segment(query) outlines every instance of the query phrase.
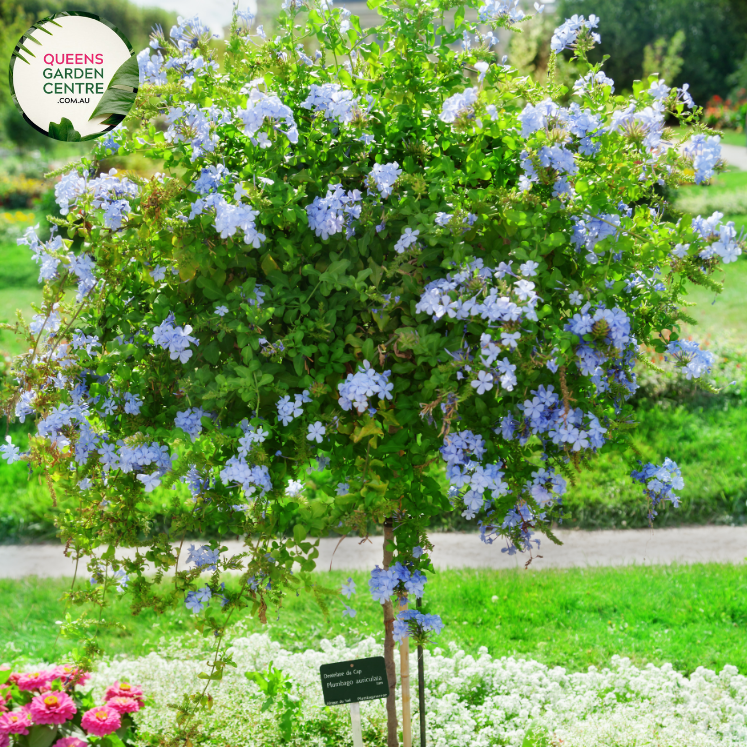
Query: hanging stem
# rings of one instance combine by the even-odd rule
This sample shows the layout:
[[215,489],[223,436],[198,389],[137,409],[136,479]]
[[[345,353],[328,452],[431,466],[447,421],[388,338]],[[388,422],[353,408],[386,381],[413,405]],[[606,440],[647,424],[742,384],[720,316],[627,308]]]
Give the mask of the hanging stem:
[[[383,605],[385,634],[384,649],[384,656],[389,688],[389,693],[386,700],[387,720],[387,747],[399,747],[398,732],[398,724],[396,706],[396,672],[394,655],[395,645],[393,634],[394,613],[391,600],[387,600]],[[384,541],[383,564],[385,570],[389,568],[393,559],[393,552],[387,549],[389,545],[393,543],[393,520],[391,516],[384,521]]]
[[[420,743],[420,747],[426,747],[426,721],[425,698],[424,675],[424,668],[423,649],[422,644],[418,644],[417,649],[418,671],[418,689],[419,709]],[[417,597],[416,606],[418,610],[421,606],[421,599]]]

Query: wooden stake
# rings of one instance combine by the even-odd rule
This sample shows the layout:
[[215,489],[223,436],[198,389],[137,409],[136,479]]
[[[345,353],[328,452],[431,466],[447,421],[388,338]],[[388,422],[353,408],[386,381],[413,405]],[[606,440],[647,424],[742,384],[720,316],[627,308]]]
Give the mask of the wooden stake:
[[[399,747],[397,710],[396,705],[396,692],[395,643],[393,636],[394,611],[391,600],[387,600],[383,606],[385,631],[384,654],[389,692],[386,703],[387,717],[387,747]],[[393,552],[386,547],[394,544],[393,519],[389,518],[384,521],[384,542],[383,565],[385,569],[389,568],[393,559]]]
[[350,709],[352,730],[354,747],[363,747],[362,728],[360,712],[360,706],[358,702],[350,703]]
[[[417,649],[418,669],[418,686],[419,708],[420,738],[420,743],[421,747],[426,747],[426,724],[425,701],[424,674],[424,668],[423,649],[422,645],[418,645]],[[416,602],[416,607],[421,608],[421,600],[419,597]]]
[[[411,697],[410,686],[409,653],[409,638],[404,638],[400,646],[400,665],[402,697],[403,747],[412,747]],[[403,600],[405,604],[398,607],[398,611],[402,612],[407,610],[407,600],[405,596]]]

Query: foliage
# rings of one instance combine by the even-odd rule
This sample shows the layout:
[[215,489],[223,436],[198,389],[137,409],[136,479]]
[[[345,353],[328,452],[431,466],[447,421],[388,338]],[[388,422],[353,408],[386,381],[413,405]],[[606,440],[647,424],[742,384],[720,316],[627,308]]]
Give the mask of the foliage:
[[560,0],[557,11],[561,17],[579,13],[587,16],[592,13],[601,17],[599,31],[603,42],[592,54],[591,60],[601,60],[602,54],[613,54],[604,68],[621,90],[630,89],[635,81],[643,77],[644,48],[660,39],[672,39],[677,32],[684,32],[686,49],[682,69],[673,82],[678,85],[688,81],[693,96],[698,104],[703,105],[715,94],[727,96],[732,88],[727,81],[747,51],[747,8],[744,0],[628,0]]
[[644,48],[643,69],[644,78],[657,73],[660,79],[669,85],[673,84],[683,66],[684,60],[680,54],[685,42],[685,32],[679,29],[670,39],[662,38],[656,40],[653,44],[649,44]]
[[[198,704],[232,661],[220,648],[227,620],[248,609],[262,621],[290,590],[308,589],[325,602],[313,576],[316,536],[366,531],[372,521],[393,529],[385,569],[372,573],[371,590],[386,607],[393,596],[424,595],[431,520],[459,504],[466,519],[478,518],[483,541],[504,538],[510,551],[531,549],[535,530],[552,537],[552,523],[574,469],[586,469],[603,446],[629,444],[638,345],[676,352],[682,301],[689,280],[719,290],[710,273],[742,252],[732,225],[712,219],[667,221],[659,187],[710,179],[721,149],[702,129],[679,149],[663,141],[665,116],[693,123],[689,94],[655,79],[636,85],[632,97],[614,96],[611,81],[585,58],[595,41],[595,20],[571,19],[554,32],[547,81],[541,86],[493,59],[494,33],[481,35],[458,8],[452,29],[443,24],[449,2],[384,4],[375,43],[344,10],[289,4],[273,41],[252,32],[249,14],[235,16],[221,74],[199,19],[184,21],[138,55],[142,85],[126,125],[100,143],[95,157],[140,153],[163,163],[164,172],[150,179],[102,172],[86,158],[56,185],[60,232],[44,242],[31,230],[26,237],[45,281],[43,306],[30,324],[17,323],[29,351],[14,364],[19,384],[6,399],[7,412],[37,422],[24,455],[12,443],[2,447],[6,460],[29,462],[59,503],[60,536],[99,582],[73,598],[102,606],[125,577],[135,612],[185,603],[218,643]],[[179,559],[184,538],[208,526],[223,536],[252,537],[244,554],[228,559],[217,539]],[[651,506],[676,498],[682,475],[668,459],[644,481]],[[554,79],[555,55],[570,46],[581,78],[573,93],[584,104],[561,108],[555,102],[571,93]],[[155,488],[171,489],[167,532],[149,522],[147,504]],[[698,377],[713,357],[695,347],[676,353],[685,376]],[[328,468],[339,482],[310,499],[303,491],[308,474]],[[496,3],[480,6],[481,20],[496,30],[519,17]],[[95,623],[69,622],[62,631],[84,635],[86,657],[96,654]],[[448,496],[426,468],[446,462]],[[322,47],[316,62],[298,44],[308,36]],[[222,574],[240,571],[240,587],[223,587]],[[137,546],[133,559],[116,560],[119,546]]]
[[29,208],[33,206],[35,200],[39,199],[50,186],[44,180],[32,178],[22,175],[9,175],[0,174],[0,206],[6,209]]
[[[23,4],[19,3],[14,0],[0,0],[0,59],[3,65],[7,65],[10,60],[13,49],[18,40],[33,21],[25,10]],[[9,109],[12,105],[8,78],[3,74],[0,78],[0,111]],[[27,130],[34,135],[25,132],[24,136],[33,138],[38,133],[28,126]]]
[[292,681],[280,670],[274,668],[271,661],[267,667],[266,671],[260,672],[253,671],[244,673],[248,680],[256,684],[266,698],[260,709],[262,713],[273,708],[281,738],[286,742],[290,741],[294,733],[301,705],[300,699],[292,694]]

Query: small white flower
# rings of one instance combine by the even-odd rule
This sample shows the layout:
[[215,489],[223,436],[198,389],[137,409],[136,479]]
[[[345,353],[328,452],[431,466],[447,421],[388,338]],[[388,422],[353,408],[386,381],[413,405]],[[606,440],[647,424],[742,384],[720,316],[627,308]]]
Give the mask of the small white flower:
[[315,441],[318,443],[322,443],[326,430],[321,421],[317,421],[313,424],[308,426],[308,430],[307,439],[311,441]]
[[536,275],[540,263],[530,260],[520,265],[520,273],[525,276],[530,277]]
[[478,82],[482,82],[484,79],[489,68],[489,63],[480,61],[475,63],[474,67],[479,71]]
[[166,269],[164,266],[158,265],[154,270],[150,271],[150,275],[154,281],[159,282],[163,280],[165,276]]
[[481,395],[485,392],[491,390],[493,387],[493,376],[485,371],[480,371],[478,374],[478,379],[471,381],[471,386],[477,389],[477,395]]
[[583,297],[581,293],[577,291],[573,291],[569,296],[569,300],[572,305],[577,306],[583,304]]

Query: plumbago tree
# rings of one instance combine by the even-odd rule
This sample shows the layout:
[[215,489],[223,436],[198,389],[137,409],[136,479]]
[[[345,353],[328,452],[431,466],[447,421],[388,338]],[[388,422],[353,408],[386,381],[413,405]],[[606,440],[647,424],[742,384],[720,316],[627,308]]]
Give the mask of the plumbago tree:
[[[696,117],[687,89],[671,89],[655,78],[637,85],[631,97],[614,96],[614,82],[586,60],[598,19],[573,17],[554,32],[548,84],[540,86],[495,57],[496,28],[517,26],[524,18],[516,2],[370,1],[381,13],[381,26],[367,34],[345,9],[286,1],[276,39],[268,39],[248,13],[236,12],[221,68],[211,54],[210,35],[198,19],[180,20],[167,37],[158,29],[139,58],[141,86],[127,121],[97,147],[96,156],[139,154],[155,160],[163,171],[150,178],[100,171],[97,160],[85,160],[63,173],[55,191],[64,218],[46,243],[31,230],[24,239],[39,264],[45,302],[29,326],[18,323],[30,347],[14,364],[17,384],[7,396],[8,413],[37,422],[28,453],[8,442],[3,455],[43,472],[60,504],[60,536],[74,557],[87,560],[95,585],[72,598],[104,605],[114,588],[130,593],[134,611],[185,604],[218,642],[207,683],[232,662],[220,646],[228,620],[247,610],[261,618],[289,592],[305,589],[325,598],[311,576],[319,535],[364,533],[372,521],[385,526],[384,566],[371,572],[371,594],[384,605],[387,663],[394,688],[393,641],[440,631],[439,617],[393,607],[392,600],[422,596],[429,564],[427,527],[432,518],[459,504],[489,544],[500,537],[506,551],[530,551],[536,532],[549,536],[568,484],[603,449],[623,442],[633,425],[628,400],[635,390],[639,345],[670,352],[692,379],[707,373],[711,355],[677,336],[688,281],[719,290],[711,273],[740,254],[741,240],[721,215],[670,220],[662,186],[709,179],[720,156],[719,139],[700,128],[683,144],[663,126],[668,116],[693,125]],[[633,471],[650,502],[650,516],[683,485],[677,465],[668,460]],[[247,536],[245,552],[229,558],[219,541],[186,551],[184,536],[199,536],[208,527],[220,537]],[[554,55],[570,48],[580,78],[570,91],[553,82]],[[173,487],[167,532],[148,520],[151,493]],[[329,480],[311,496],[305,482],[326,469]],[[389,743],[397,743],[393,688],[389,701]],[[79,635],[89,623],[68,619],[64,631]],[[444,467],[451,489],[447,496],[433,474]],[[481,25],[467,21],[465,8],[476,8]],[[128,560],[114,553],[121,547],[137,548]],[[223,583],[225,573],[240,573],[240,582]]]

